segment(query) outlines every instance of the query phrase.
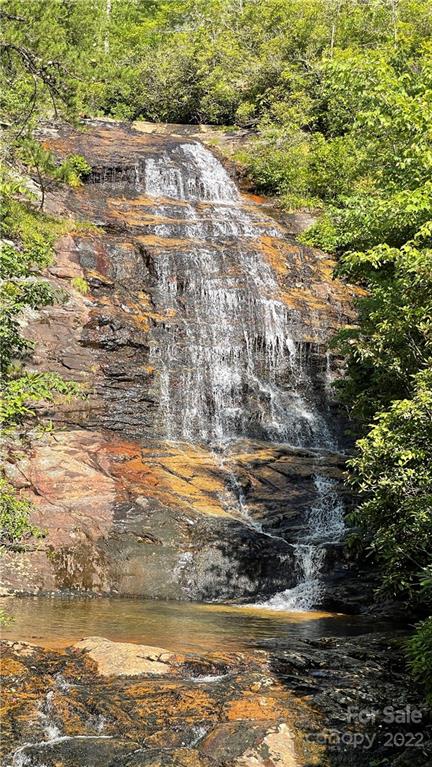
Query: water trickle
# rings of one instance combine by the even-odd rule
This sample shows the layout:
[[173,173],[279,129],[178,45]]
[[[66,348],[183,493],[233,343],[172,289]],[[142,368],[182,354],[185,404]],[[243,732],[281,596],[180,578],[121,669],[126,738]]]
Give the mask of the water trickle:
[[[5,765],[5,767],[47,767],[47,762],[43,757],[44,750],[45,751],[52,765],[50,750],[54,745],[69,741],[79,741],[110,740],[113,736],[103,735],[80,735],[68,736],[64,735],[48,740],[31,743],[26,743],[19,747],[12,756],[12,761]],[[38,760],[40,756],[42,761]]]
[[45,737],[47,741],[51,741],[61,736],[62,734],[54,718],[55,711],[53,701],[54,691],[51,690],[46,694],[45,699],[39,707],[39,715],[43,722],[43,728]]
[[316,475],[314,481],[316,493],[316,502],[306,514],[304,532],[294,546],[293,550],[298,579],[298,583],[294,588],[288,589],[259,604],[263,607],[278,610],[309,610],[319,604],[322,599],[324,590],[321,576],[325,562],[326,546],[331,543],[339,542],[344,534],[343,506],[337,492],[337,483],[332,478]]
[[220,468],[222,473],[226,476],[226,484],[224,492],[219,497],[223,507],[230,513],[237,514],[240,520],[244,522],[246,526],[251,528],[260,534],[265,534],[261,523],[255,520],[250,512],[242,485],[231,467],[225,460],[223,451],[218,450],[214,452],[215,461]]

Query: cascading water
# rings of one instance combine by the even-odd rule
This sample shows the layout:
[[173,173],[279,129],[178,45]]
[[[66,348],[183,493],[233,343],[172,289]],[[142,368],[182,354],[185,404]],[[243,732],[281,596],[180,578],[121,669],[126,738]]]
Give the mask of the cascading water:
[[[224,459],[224,445],[239,437],[252,437],[326,451],[335,447],[330,431],[314,400],[312,383],[295,342],[295,316],[280,299],[277,281],[257,242],[261,236],[284,237],[282,231],[269,219],[256,220],[244,210],[238,190],[216,158],[199,143],[186,143],[173,146],[160,157],[147,159],[139,173],[139,183],[148,197],[158,198],[158,216],[166,219],[152,226],[150,234],[158,238],[159,248],[154,263],[154,299],[158,312],[164,319],[155,330],[151,356],[155,370],[159,372],[159,396],[158,429],[164,439],[212,445],[216,459],[227,477],[227,489],[223,501],[230,512],[234,503],[245,524],[258,532],[280,540],[254,521],[236,477]],[[319,576],[325,560],[324,545],[340,537],[343,528],[342,509],[333,481],[317,474],[315,479],[316,503],[307,513],[304,532],[293,548],[298,585],[274,597],[264,605],[276,609],[308,609],[319,602],[321,591]]]
[[[92,740],[110,740],[113,736],[102,734],[105,724],[105,718],[99,715],[93,720],[87,722],[89,733],[80,735],[64,735],[57,722],[61,720],[62,714],[56,710],[54,702],[54,690],[49,690],[46,694],[44,699],[38,704],[38,722],[34,722],[42,737],[41,739],[33,742],[26,742],[17,749],[11,756],[11,761],[4,767],[44,767],[48,761],[52,764],[50,750],[62,742],[84,742]],[[64,691],[68,689],[68,685],[60,678],[57,683]],[[35,748],[39,753],[41,761],[32,752]]]
[[294,588],[288,589],[276,595],[267,601],[259,603],[263,607],[278,610],[307,610],[318,605],[323,597],[323,585],[320,578],[325,562],[326,545],[340,541],[344,533],[344,523],[343,506],[337,492],[335,480],[316,474],[314,481],[316,492],[316,502],[306,514],[304,530],[294,547],[295,564],[298,577],[298,583]]
[[[271,221],[256,223],[242,208],[238,191],[220,163],[201,144],[181,144],[159,158],[146,160],[143,182],[148,196],[181,200],[175,221],[156,225],[151,232],[159,237],[178,238],[178,247],[159,251],[155,266],[155,298],[158,309],[167,319],[159,331],[151,352],[155,368],[160,371],[160,425],[164,438],[220,444],[241,435],[283,440],[298,446],[318,446],[331,440],[328,428],[308,395],[310,383],[304,374],[297,354],[288,309],[278,297],[278,287],[272,270],[253,241],[264,234],[283,236]],[[192,236],[194,245],[183,245]]]

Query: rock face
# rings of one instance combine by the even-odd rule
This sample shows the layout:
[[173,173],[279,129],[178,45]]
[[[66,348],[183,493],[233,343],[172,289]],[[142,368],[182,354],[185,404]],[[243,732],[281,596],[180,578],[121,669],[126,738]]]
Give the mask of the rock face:
[[[320,502],[317,478],[326,477],[336,493],[343,463],[340,418],[328,391],[340,364],[326,353],[326,344],[338,327],[353,318],[351,289],[331,277],[332,263],[326,255],[300,245],[253,198],[241,197],[220,164],[192,137],[141,132],[117,125],[92,123],[84,131],[46,134],[45,140],[59,158],[72,152],[83,154],[93,168],[88,182],[78,190],[58,189],[48,198],[48,211],[77,219],[76,231],[58,241],[56,263],[48,269],[49,280],[69,293],[69,301],[41,311],[25,331],[38,342],[31,369],[56,371],[82,383],[86,398],[40,408],[54,422],[54,433],[29,437],[29,453],[11,448],[6,469],[11,480],[35,505],[34,520],[47,534],[29,550],[10,551],[0,560],[5,588],[33,593],[60,590],[105,592],[180,599],[256,598],[291,588],[298,581],[293,544],[303,539],[308,509]],[[346,568],[342,557],[329,550],[322,571],[342,576]],[[91,290],[83,296],[77,277],[85,278]]]
[[[282,539],[269,537],[252,525],[266,522],[269,531],[282,532],[288,537],[302,524],[302,514],[314,492],[314,459],[304,451],[292,451],[249,442],[236,445],[238,452],[226,459],[222,468],[213,453],[203,448],[155,444],[144,447],[106,432],[71,429],[38,439],[25,458],[12,452],[6,468],[10,476],[34,503],[34,521],[47,535],[27,552],[5,552],[0,560],[5,587],[22,592],[67,590],[143,595],[159,598],[198,599],[221,599],[270,594],[288,587],[292,547]],[[227,466],[235,466],[237,476],[248,499],[250,518],[243,515],[227,482]],[[338,456],[327,456],[327,464],[319,469],[337,477],[340,471]]]

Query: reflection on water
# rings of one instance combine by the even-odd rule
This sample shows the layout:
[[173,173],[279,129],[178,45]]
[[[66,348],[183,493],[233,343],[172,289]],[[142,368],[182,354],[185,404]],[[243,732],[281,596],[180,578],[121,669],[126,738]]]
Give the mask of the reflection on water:
[[319,612],[272,612],[259,608],[115,598],[24,597],[20,598],[4,598],[1,604],[14,620],[2,629],[2,638],[31,642],[50,647],[66,646],[86,636],[103,636],[112,640],[133,642],[165,647],[180,652],[199,652],[215,650],[238,650],[259,645],[263,641],[295,638],[316,638],[327,635],[363,633],[366,624],[364,619]]

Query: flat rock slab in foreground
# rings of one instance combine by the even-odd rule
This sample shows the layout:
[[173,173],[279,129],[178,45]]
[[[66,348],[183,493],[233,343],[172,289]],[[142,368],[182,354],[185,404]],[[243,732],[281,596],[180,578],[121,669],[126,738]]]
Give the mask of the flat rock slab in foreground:
[[176,658],[175,654],[161,648],[130,643],[113,642],[102,637],[88,637],[76,643],[73,647],[84,652],[96,663],[98,672],[101,676],[132,676],[144,674],[161,675],[169,673]]

